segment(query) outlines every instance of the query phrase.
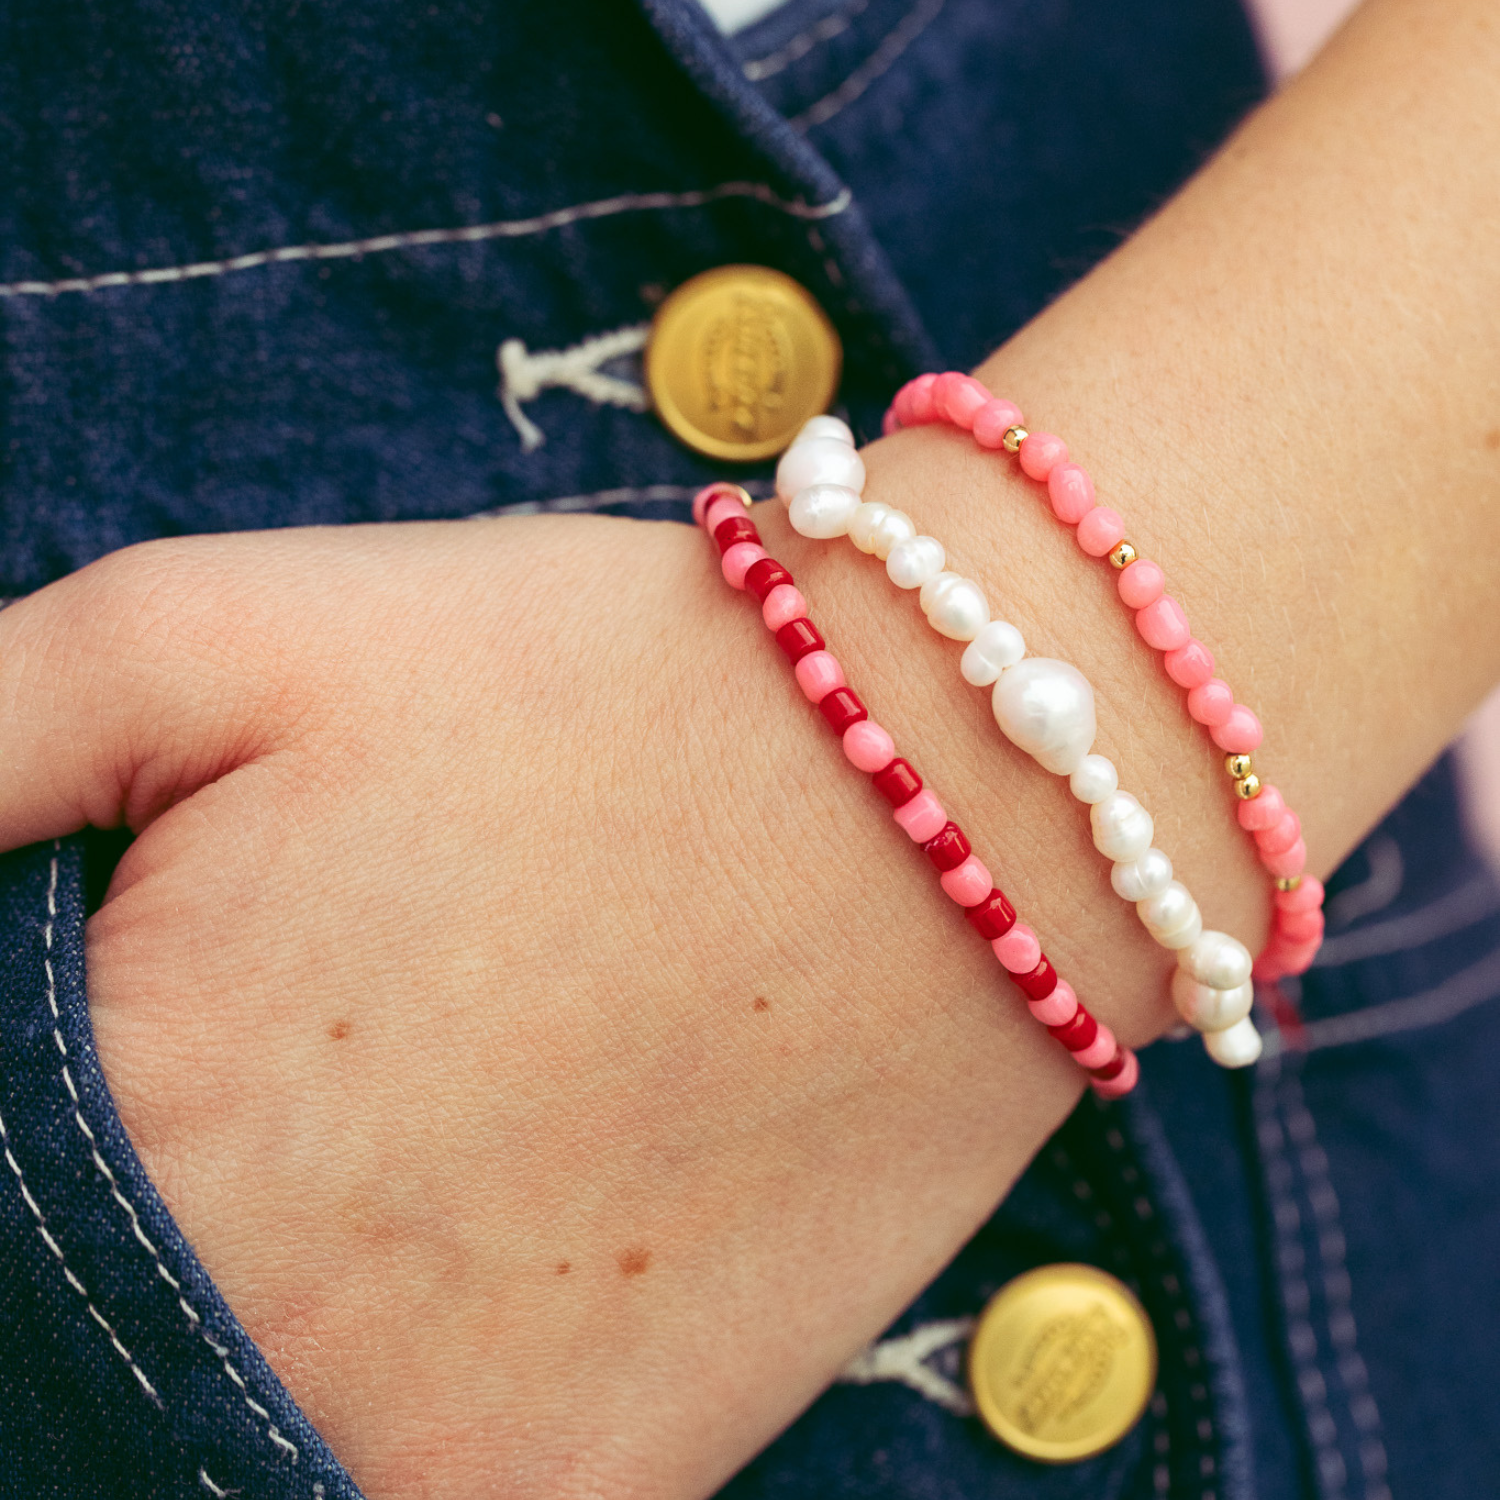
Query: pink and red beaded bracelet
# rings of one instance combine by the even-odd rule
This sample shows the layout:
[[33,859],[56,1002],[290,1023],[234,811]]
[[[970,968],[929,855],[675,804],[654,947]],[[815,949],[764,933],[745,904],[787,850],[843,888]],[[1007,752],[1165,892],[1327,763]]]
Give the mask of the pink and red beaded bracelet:
[[840,739],[847,759],[867,775],[892,808],[895,821],[928,857],[946,894],[965,910],[967,921],[989,944],[1003,968],[1025,996],[1030,1013],[1064,1046],[1103,1098],[1118,1098],[1133,1089],[1139,1075],[1138,1059],[1082,1005],[1072,987],[1058,975],[1031,928],[1022,922],[963,832],[907,760],[898,757],[891,735],[875,722],[847,684],[843,670],[808,615],[806,602],[789,572],[769,556],[747,511],[751,498],[737,486],[722,483],[708,486],[694,498],[693,516],[718,546],[724,578],[736,589],[747,591],[760,601],[763,620],[793,668],[798,685]]
[[1026,430],[1019,407],[993,396],[977,379],[958,372],[918,376],[898,392],[884,422],[887,434],[906,427],[944,422],[971,433],[980,447],[1015,454],[1025,475],[1046,486],[1053,514],[1074,530],[1080,548],[1090,557],[1105,558],[1118,571],[1117,590],[1143,640],[1162,655],[1166,672],[1186,692],[1189,715],[1205,727],[1221,752],[1238,800],[1237,821],[1252,836],[1258,856],[1275,881],[1273,934],[1254,965],[1254,978],[1266,982],[1307,970],[1317,953],[1324,930],[1322,882],[1305,873],[1307,853],[1299,819],[1274,786],[1260,782],[1251,758],[1264,736],[1259,719],[1214,672],[1214,657],[1206,645],[1192,635],[1182,604],[1165,592],[1165,575],[1158,563],[1142,557],[1125,536],[1125,523],[1115,510],[1097,503],[1092,479],[1082,467],[1069,461],[1066,443],[1054,434]]

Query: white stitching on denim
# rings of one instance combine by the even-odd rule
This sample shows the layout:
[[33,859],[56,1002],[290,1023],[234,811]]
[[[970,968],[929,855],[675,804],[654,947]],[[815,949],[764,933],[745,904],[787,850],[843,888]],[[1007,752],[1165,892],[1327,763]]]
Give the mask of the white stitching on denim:
[[200,1466],[198,1477],[203,1487],[207,1489],[211,1495],[221,1500],[225,1497],[242,1493],[237,1489],[230,1489],[219,1486],[208,1474],[205,1468]]
[[791,40],[778,50],[761,58],[745,62],[742,66],[743,75],[748,81],[759,82],[780,72],[812,51],[820,44],[843,33],[857,16],[867,8],[868,0],[854,0],[844,11],[824,18]]
[[44,927],[44,968],[47,984],[47,998],[53,1021],[53,1038],[64,1059],[61,1069],[62,1077],[73,1104],[73,1118],[87,1142],[93,1164],[105,1180],[112,1197],[128,1217],[134,1237],[151,1256],[157,1273],[172,1288],[179,1306],[193,1327],[219,1358],[224,1369],[254,1414],[268,1422],[268,1438],[296,1458],[299,1450],[279,1433],[267,1410],[249,1397],[244,1381],[230,1361],[228,1349],[217,1344],[205,1330],[201,1316],[183,1295],[180,1281],[168,1269],[159,1250],[143,1229],[137,1210],[121,1190],[114,1173],[98,1149],[96,1137],[80,1110],[78,1093],[68,1067],[66,1046],[61,1034],[54,967],[51,956],[57,911],[56,898],[59,875],[60,841],[54,840],[47,895],[47,921]]
[[566,349],[529,352],[521,338],[506,339],[497,348],[496,363],[501,382],[497,392],[505,412],[521,439],[522,451],[529,453],[545,442],[544,432],[521,411],[521,404],[533,400],[546,388],[566,387],[594,402],[641,412],[649,408],[647,393],[638,383],[601,372],[600,365],[646,348],[651,325],[647,323],[625,327],[586,339]]
[[978,1319],[967,1317],[925,1323],[902,1335],[870,1344],[850,1361],[838,1375],[839,1383],[862,1385],[881,1383],[901,1383],[957,1416],[972,1416],[975,1404],[963,1388],[926,1362],[933,1356],[970,1337]]
[[696,208],[729,198],[752,198],[796,219],[815,221],[837,216],[848,208],[853,196],[846,187],[826,203],[813,205],[782,198],[764,183],[731,182],[700,190],[633,193],[592,201],[528,218],[466,226],[395,233],[342,242],[302,244],[179,266],[46,281],[29,280],[0,284],[0,298],[94,291],[118,287],[172,283],[216,276],[286,262],[351,258],[401,249],[526,237],[581,221],[600,219],[626,212]]
[[[578,495],[557,497],[545,500],[519,502],[472,514],[462,519],[473,520],[557,513],[588,512],[604,505],[646,501],[690,501],[701,486],[659,484],[646,486],[627,486]],[[740,486],[756,498],[769,498],[774,487],[767,481],[743,481]]]
[[1405,868],[1400,846],[1394,838],[1383,834],[1369,839],[1363,848],[1370,873],[1365,880],[1340,892],[1326,903],[1325,913],[1329,926],[1342,929],[1354,922],[1388,908],[1399,896],[1404,882]]
[[1368,1371],[1357,1349],[1357,1329],[1352,1310],[1352,1286],[1346,1264],[1347,1240],[1341,1225],[1339,1201],[1331,1180],[1327,1155],[1318,1141],[1315,1122],[1305,1098],[1296,1066],[1283,1070],[1280,1107],[1287,1134],[1296,1147],[1307,1196],[1315,1221],[1329,1341],[1350,1416],[1360,1435],[1358,1450],[1365,1500],[1391,1500],[1385,1478],[1389,1462],[1381,1436],[1380,1411],[1369,1388]]
[[1475,876],[1428,905],[1371,926],[1326,938],[1313,966],[1324,969],[1429,943],[1470,926],[1500,910],[1500,890],[1493,877],[1487,873]]
[[886,73],[943,9],[946,0],[920,0],[883,39],[874,52],[832,91],[790,120],[792,128],[803,131],[826,122],[859,97],[876,81]]

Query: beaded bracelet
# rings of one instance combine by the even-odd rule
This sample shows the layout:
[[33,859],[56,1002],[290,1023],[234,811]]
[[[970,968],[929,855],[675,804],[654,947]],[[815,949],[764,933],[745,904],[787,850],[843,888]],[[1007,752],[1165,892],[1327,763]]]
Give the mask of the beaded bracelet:
[[960,666],[964,679],[979,687],[995,686],[991,706],[1005,736],[1053,773],[1068,776],[1072,793],[1088,807],[1095,848],[1112,861],[1111,884],[1117,895],[1130,902],[1153,940],[1179,956],[1172,983],[1173,999],[1182,1018],[1204,1034],[1205,1050],[1223,1067],[1243,1067],[1259,1058],[1262,1040],[1249,1016],[1254,1000],[1249,950],[1227,933],[1205,930],[1197,902],[1174,875],[1169,857],[1153,846],[1154,820],[1135,797],[1118,789],[1117,770],[1105,756],[1090,753],[1096,733],[1093,688],[1074,665],[1047,658],[1027,657],[1021,633],[1007,621],[991,620],[988,601],[977,583],[944,570],[946,551],[936,538],[918,534],[911,517],[882,503],[861,501],[865,473],[846,425],[822,416],[807,424],[777,467],[777,488],[797,532],[821,540],[847,534],[858,549],[884,561],[891,580],[905,590],[917,590],[928,621],[941,635],[968,643]]
[[1188,711],[1225,755],[1224,763],[1238,799],[1237,821],[1252,837],[1261,862],[1275,880],[1273,931],[1252,972],[1265,983],[1307,970],[1321,945],[1324,927],[1322,882],[1304,872],[1307,853],[1299,820],[1275,787],[1261,782],[1251,760],[1264,735],[1257,715],[1235,699],[1226,681],[1214,676],[1214,658],[1208,647],[1192,635],[1182,605],[1166,592],[1164,571],[1126,540],[1124,522],[1116,511],[1096,503],[1094,485],[1084,468],[1069,461],[1066,443],[1054,434],[1026,430],[1019,407],[995,397],[972,376],[952,372],[918,377],[899,390],[886,417],[885,431],[942,421],[971,432],[980,447],[1015,454],[1025,475],[1046,485],[1053,514],[1074,529],[1080,548],[1091,557],[1106,558],[1118,572],[1117,591],[1146,643],[1161,653],[1168,676],[1186,690]]
[[839,738],[849,762],[865,773],[892,808],[895,821],[922,849],[937,872],[942,890],[964,910],[969,924],[986,940],[1005,971],[1026,997],[1028,1010],[1073,1057],[1100,1096],[1114,1099],[1131,1091],[1139,1076],[1138,1058],[1083,1006],[1070,984],[1059,977],[1032,929],[1021,921],[962,831],[908,761],[897,756],[891,734],[872,720],[807,614],[807,604],[789,572],[768,555],[746,511],[752,500],[740,487],[722,483],[708,486],[693,499],[693,516],[719,547],[723,576],[734,588],[750,592],[761,604],[763,620],[792,666],[799,687]]

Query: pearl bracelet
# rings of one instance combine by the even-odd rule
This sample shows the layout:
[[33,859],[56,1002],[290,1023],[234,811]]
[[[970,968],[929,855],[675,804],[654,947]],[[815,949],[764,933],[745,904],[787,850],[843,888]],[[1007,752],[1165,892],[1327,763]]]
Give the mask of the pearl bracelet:
[[847,427],[836,419],[819,416],[806,425],[777,468],[777,486],[795,530],[809,538],[828,539],[847,534],[857,548],[881,559],[896,586],[917,591],[928,622],[943,636],[968,643],[960,664],[961,675],[974,686],[993,687],[992,708],[1005,736],[1053,773],[1067,776],[1074,795],[1089,807],[1094,846],[1112,862],[1111,883],[1118,896],[1133,903],[1143,925],[1156,942],[1179,955],[1171,991],[1180,1016],[1203,1033],[1206,1051],[1224,1067],[1246,1066],[1259,1056],[1262,1042],[1249,1015],[1253,1002],[1250,952],[1229,934],[1205,930],[1197,903],[1173,873],[1169,857],[1152,846],[1154,820],[1134,796],[1119,790],[1117,768],[1104,756],[1091,753],[1096,730],[1093,689],[1071,663],[1027,656],[1021,633],[1008,622],[991,619],[988,602],[977,584],[945,570],[946,551],[936,538],[920,535],[905,512],[861,499],[865,471]]
[[1236,701],[1228,683],[1214,676],[1214,658],[1207,646],[1192,636],[1182,604],[1166,593],[1164,571],[1126,540],[1124,522],[1115,510],[1096,504],[1094,486],[1085,469],[1069,461],[1065,442],[1053,434],[1027,431],[1018,407],[996,398],[974,377],[953,372],[917,377],[898,392],[887,415],[885,431],[942,420],[972,433],[980,447],[1014,454],[1028,477],[1046,485],[1051,507],[1058,519],[1075,528],[1078,544],[1090,557],[1107,557],[1117,572],[1117,591],[1146,643],[1161,653],[1168,676],[1186,690],[1188,710],[1221,751],[1238,800],[1237,821],[1252,837],[1260,860],[1275,881],[1271,938],[1254,965],[1254,977],[1265,982],[1306,971],[1321,945],[1324,927],[1322,882],[1305,873],[1307,852],[1298,818],[1275,787],[1261,782],[1251,757],[1263,739],[1262,725],[1252,710]]
[[[908,761],[897,757],[892,736],[870,718],[807,613],[807,604],[789,572],[768,555],[746,511],[752,500],[739,486],[715,483],[694,498],[693,515],[718,546],[725,580],[761,600],[763,620],[793,667],[798,685],[842,742],[845,755],[856,768],[866,773],[892,808],[896,823],[921,847],[938,873],[943,892],[964,909],[967,920],[988,942],[1003,968],[1026,996],[1029,1012],[1058,1040],[1087,1075],[1094,1090],[1103,1098],[1117,1098],[1132,1090],[1139,1076],[1138,1058],[1093,1017],[1047,959],[1033,930],[1022,922],[963,833]],[[845,474],[855,477],[847,457],[860,464],[850,440],[844,443]]]

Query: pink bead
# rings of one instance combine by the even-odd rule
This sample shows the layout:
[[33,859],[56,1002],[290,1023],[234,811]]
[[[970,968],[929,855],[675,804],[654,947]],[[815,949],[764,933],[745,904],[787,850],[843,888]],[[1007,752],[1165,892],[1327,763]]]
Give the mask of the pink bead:
[[1283,852],[1272,854],[1261,852],[1261,864],[1274,878],[1291,878],[1302,874],[1305,868],[1307,853],[1305,842],[1299,838],[1291,848]]
[[974,437],[981,447],[994,450],[1001,448],[1005,432],[1014,426],[1021,425],[1023,419],[1019,408],[1011,402],[996,398],[989,401],[975,414],[972,426]]
[[1254,799],[1238,803],[1237,818],[1242,828],[1252,832],[1271,828],[1278,822],[1287,808],[1278,788],[1264,783],[1260,792]]
[[830,692],[846,685],[845,676],[840,665],[832,654],[825,650],[816,650],[803,657],[795,664],[794,675],[801,689],[810,702],[817,704]]
[[745,576],[752,564],[769,555],[761,545],[741,541],[728,548],[722,557],[721,564],[724,577],[735,589],[743,589]]
[[1077,525],[1076,536],[1080,548],[1089,556],[1102,557],[1113,549],[1124,536],[1124,522],[1117,512],[1107,507],[1097,506],[1083,517]]
[[1071,1020],[1080,1006],[1075,991],[1066,981],[1059,979],[1051,993],[1042,1000],[1028,1001],[1028,1008],[1032,1016],[1042,1024],[1048,1026],[1061,1025]]
[[1092,1080],[1092,1088],[1099,1097],[1108,1100],[1122,1097],[1130,1092],[1139,1081],[1139,1061],[1133,1052],[1127,1055],[1125,1066],[1114,1078],[1106,1080]]
[[694,523],[699,526],[704,526],[706,508],[716,499],[721,497],[726,491],[725,481],[716,481],[699,490],[692,499],[692,512]]
[[941,887],[949,897],[962,907],[974,907],[986,900],[994,887],[991,874],[985,865],[975,856],[971,854],[958,866],[941,874],[940,879]]
[[1214,660],[1212,654],[1203,643],[1194,638],[1183,645],[1167,652],[1164,658],[1164,664],[1168,674],[1179,686],[1190,689],[1203,685],[1213,676]]
[[1185,612],[1179,602],[1169,595],[1163,595],[1135,613],[1136,629],[1147,644],[1159,651],[1169,651],[1186,644],[1192,637]]
[[1148,559],[1140,558],[1123,569],[1117,576],[1117,589],[1122,602],[1134,610],[1139,610],[1159,599],[1164,591],[1164,574],[1159,565]]
[[1023,472],[1035,480],[1045,482],[1056,467],[1067,462],[1068,454],[1066,443],[1057,435],[1044,432],[1030,433],[1019,448],[1019,461]]
[[975,415],[991,398],[989,391],[974,377],[956,372],[940,374],[933,388],[934,406],[938,415],[956,426],[966,430],[972,429]]
[[917,377],[902,388],[896,399],[896,410],[904,426],[927,424],[937,420],[932,390],[937,378],[936,374],[929,373]]
[[807,617],[808,607],[805,598],[794,585],[782,584],[773,589],[766,598],[762,607],[763,619],[767,627],[774,633],[792,620]]
[[1249,754],[1261,744],[1263,737],[1263,729],[1257,716],[1247,707],[1241,704],[1235,704],[1227,720],[1211,730],[1211,738],[1220,749],[1232,754]]
[[1114,1055],[1117,1045],[1116,1038],[1107,1026],[1099,1022],[1095,1041],[1085,1048],[1072,1054],[1075,1064],[1086,1069],[1100,1067],[1109,1062]]
[[993,941],[991,945],[996,957],[1009,972],[1025,974],[1034,969],[1040,960],[1042,951],[1040,944],[1033,930],[1023,923],[1017,922],[1007,933]]
[[948,821],[946,813],[936,795],[929,789],[924,789],[894,812],[894,819],[915,843],[924,843],[936,836]]
[[1321,910],[1313,909],[1299,912],[1278,911],[1275,922],[1275,930],[1283,941],[1289,944],[1298,945],[1321,939],[1325,929],[1325,919]]
[[727,518],[747,516],[748,512],[738,497],[722,496],[713,500],[707,505],[704,524],[705,529],[711,537],[716,529]]
[[1074,463],[1061,463],[1052,469],[1047,480],[1050,503],[1055,515],[1066,524],[1075,525],[1095,507],[1095,491],[1093,483],[1086,470]]
[[902,425],[894,406],[887,409],[882,418],[882,436],[889,436],[900,430]]
[[1227,683],[1221,679],[1215,678],[1189,691],[1187,705],[1190,716],[1201,724],[1212,726],[1226,722],[1234,707],[1233,694]]
[[1293,975],[1300,975],[1310,968],[1321,945],[1321,939],[1284,950],[1282,957],[1286,973]]
[[1283,814],[1280,820],[1269,829],[1255,832],[1253,838],[1261,854],[1278,854],[1290,849],[1301,836],[1301,825],[1297,814],[1288,809]]
[[891,736],[883,727],[867,719],[851,725],[844,733],[842,742],[845,755],[858,770],[872,774],[889,765],[895,756],[895,746]]
[[1273,898],[1274,906],[1280,911],[1290,913],[1301,913],[1321,908],[1325,893],[1323,884],[1316,877],[1304,876],[1299,886],[1290,891],[1275,891]]

